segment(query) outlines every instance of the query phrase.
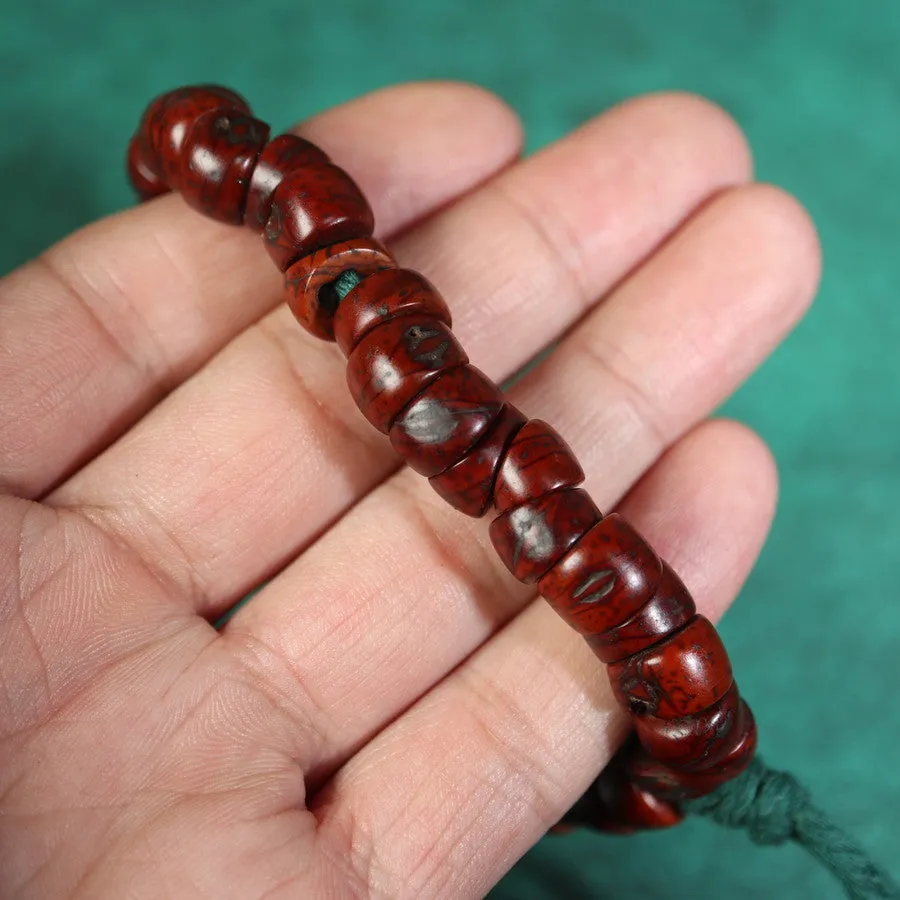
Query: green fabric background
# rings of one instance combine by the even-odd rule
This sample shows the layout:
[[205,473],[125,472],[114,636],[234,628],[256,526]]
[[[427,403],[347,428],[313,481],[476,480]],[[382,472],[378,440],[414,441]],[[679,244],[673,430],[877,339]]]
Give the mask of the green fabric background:
[[[551,141],[609,104],[642,91],[675,87],[701,92],[723,104],[745,128],[755,149],[759,174],[795,192],[814,214],[824,244],[825,272],[820,298],[806,322],[727,406],[727,412],[755,426],[774,448],[783,478],[782,498],[774,531],[756,571],[723,627],[744,692],[755,705],[768,761],[799,773],[833,814],[900,878],[898,842],[900,707],[900,616],[896,556],[900,527],[900,420],[898,416],[900,239],[898,150],[900,146],[900,4],[865,0],[845,5],[818,0],[668,3],[557,2],[331,2],[161,0],[139,5],[110,0],[2,3],[0,7],[0,170],[5,210],[0,272],[11,268],[69,230],[131,202],[120,167],[123,148],[144,103],[163,88],[200,80],[229,83],[251,98],[261,115],[279,126],[382,84],[436,76],[477,81],[507,98],[526,122],[529,150]],[[495,898],[676,898],[839,897],[836,887],[794,848],[762,849],[704,822],[690,822],[676,831],[622,840],[583,835],[544,841],[496,888]]]

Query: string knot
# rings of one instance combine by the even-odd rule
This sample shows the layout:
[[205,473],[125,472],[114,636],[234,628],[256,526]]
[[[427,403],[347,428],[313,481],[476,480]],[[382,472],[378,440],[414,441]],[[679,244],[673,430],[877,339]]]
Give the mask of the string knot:
[[691,812],[707,815],[722,826],[745,829],[753,842],[762,845],[777,845],[795,838],[797,816],[810,807],[811,799],[807,790],[789,773],[768,769],[757,757],[742,775],[728,782],[714,793],[691,802]]
[[770,769],[757,757],[740,776],[722,785],[715,793],[689,802],[686,806],[690,812],[708,816],[721,825],[745,829],[756,844],[775,845],[792,839],[829,869],[840,882],[850,900],[900,900],[900,890],[887,873],[871,860],[860,847],[821,810],[812,804],[810,795],[791,774]]

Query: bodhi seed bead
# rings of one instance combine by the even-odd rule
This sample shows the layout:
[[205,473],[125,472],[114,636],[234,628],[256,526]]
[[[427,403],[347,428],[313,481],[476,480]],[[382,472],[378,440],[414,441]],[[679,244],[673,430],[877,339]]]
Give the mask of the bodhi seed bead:
[[390,429],[391,444],[414,470],[426,476],[436,475],[458,462],[488,431],[504,405],[503,395],[495,384],[477,369],[469,365],[462,365],[443,373],[420,392],[399,415]]
[[396,263],[385,248],[373,238],[360,238],[324,247],[296,261],[285,272],[285,289],[287,302],[296,319],[312,334],[324,340],[334,340],[333,321],[340,299],[333,287],[340,275],[352,269],[360,278],[380,270],[392,268]]
[[702,711],[720,700],[731,686],[733,680],[731,667],[726,651],[713,625],[704,616],[695,616],[688,624],[647,649],[609,667],[609,675],[614,694],[623,706],[635,713],[668,718],[680,717]]
[[469,362],[465,352],[452,333],[441,321],[429,315],[406,315],[387,320],[367,333],[350,356],[347,365],[347,379],[351,394],[360,410],[375,427],[387,434],[398,415],[421,390],[449,370]]
[[287,133],[275,137],[263,148],[251,177],[250,189],[245,212],[244,223],[258,233],[263,231],[271,213],[272,199],[275,190],[287,174],[317,163],[328,163],[330,160],[324,152],[313,144],[293,134]]
[[197,85],[176,89],[157,97],[146,109],[137,133],[142,143],[141,159],[148,168],[173,190],[181,190],[179,180],[183,154],[183,146],[188,131],[199,116],[210,111],[236,112],[250,115],[250,107],[242,97],[229,89],[215,85]]
[[542,575],[588,530],[600,520],[600,513],[586,491],[576,488],[564,488],[519,505],[498,516],[490,525],[490,536],[495,549],[504,563],[518,580],[532,584]]
[[511,404],[506,403],[490,431],[458,462],[442,473],[430,479],[430,483],[437,493],[452,506],[470,516],[479,517],[486,513],[492,502],[497,475],[504,453],[517,432],[524,426],[526,420],[523,414]]
[[345,171],[329,163],[317,163],[288,173],[273,191],[271,211],[264,230],[266,247],[271,257],[282,272],[296,260],[321,247],[358,238],[371,237],[374,227],[374,219],[372,211],[356,184]]
[[348,293],[339,306],[335,316],[334,327],[335,339],[345,355],[349,356],[366,333],[378,325],[395,317],[410,314],[428,315],[440,321],[449,329],[453,324],[447,304],[431,284],[419,273],[401,268],[377,272],[365,278]]
[[265,123],[241,112],[214,110],[199,116],[190,127],[184,141],[179,179],[180,189],[186,201],[201,212],[219,221],[234,225],[241,225],[249,187],[250,177],[260,151],[268,137],[269,129]]

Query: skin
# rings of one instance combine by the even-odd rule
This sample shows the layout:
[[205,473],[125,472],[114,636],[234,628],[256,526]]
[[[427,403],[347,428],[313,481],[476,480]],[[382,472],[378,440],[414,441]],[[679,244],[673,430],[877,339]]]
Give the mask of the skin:
[[[399,468],[387,442],[354,409],[338,350],[305,334],[279,302],[279,277],[251,233],[209,222],[171,196],[89,226],[0,282],[0,895],[7,897],[147,898],[472,897],[483,895],[577,798],[621,741],[624,725],[597,661],[547,606],[505,572],[487,541],[487,522],[470,520],[444,505],[422,478]],[[404,265],[421,270],[443,291],[473,364],[504,380],[554,340],[560,346],[509,391],[526,413],[549,420],[571,443],[588,473],[587,486],[603,509],[619,508],[681,574],[703,612],[717,619],[739,591],[765,538],[777,494],[774,464],[762,441],[738,423],[707,418],[794,326],[814,295],[820,268],[816,234],[798,203],[777,188],[753,184],[746,140],[724,112],[696,96],[658,95],[628,101],[523,162],[518,120],[499,99],[469,85],[433,83],[388,88],[321,115],[298,128],[352,173],[372,201],[380,231]],[[266,586],[218,632],[209,623],[263,582]]]

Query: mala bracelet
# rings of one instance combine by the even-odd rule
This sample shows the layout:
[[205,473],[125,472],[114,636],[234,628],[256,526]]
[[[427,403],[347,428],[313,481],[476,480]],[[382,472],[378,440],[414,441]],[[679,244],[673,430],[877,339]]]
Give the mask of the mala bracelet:
[[346,356],[348,386],[362,414],[388,438],[409,467],[427,477],[437,493],[459,511],[480,518],[492,507],[499,513],[489,527],[492,544],[513,575],[536,589],[607,665],[614,696],[633,719],[635,733],[568,816],[567,821],[617,833],[675,825],[683,818],[682,802],[705,795],[745,770],[754,757],[757,739],[753,714],[738,692],[726,651],[713,625],[701,615],[679,577],[619,514],[603,516],[583,489],[584,472],[567,444],[546,422],[527,418],[505,399],[499,387],[472,365],[451,330],[451,315],[445,302],[423,275],[399,267],[375,238],[373,212],[354,181],[319,148],[292,133],[274,137],[238,94],[218,86],[197,86],[170,91],[151,102],[128,149],[128,172],[143,201],[176,189],[189,204],[215,220],[261,231],[268,253],[283,273],[287,303],[297,320],[318,338],[335,341]]
[[398,267],[388,251],[373,238],[374,214],[354,181],[318,147],[290,133],[270,139],[270,127],[252,116],[247,101],[226,88],[204,84],[164,93],[149,105],[128,148],[128,174],[142,201],[177,189],[189,204],[214,219],[262,232],[267,250],[284,275],[287,304],[300,323],[319,338],[335,341],[348,358],[347,383],[362,414],[389,438],[399,455],[453,507],[475,518],[497,511],[489,532],[496,551],[516,578],[536,588],[607,666],[614,695],[633,720],[634,732],[562,822],[620,833],[677,825],[687,811],[706,815],[727,826],[746,828],[752,840],[763,845],[795,840],[838,878],[851,900],[900,899],[900,889],[811,800],[792,775],[767,769],[755,755],[757,736],[753,714],[738,693],[727,654],[711,622],[699,615],[683,582],[630,525],[616,514],[603,517],[581,485],[585,474],[569,447],[545,421],[527,419],[482,372],[473,367],[452,333],[450,310],[432,285],[418,273]]

